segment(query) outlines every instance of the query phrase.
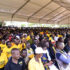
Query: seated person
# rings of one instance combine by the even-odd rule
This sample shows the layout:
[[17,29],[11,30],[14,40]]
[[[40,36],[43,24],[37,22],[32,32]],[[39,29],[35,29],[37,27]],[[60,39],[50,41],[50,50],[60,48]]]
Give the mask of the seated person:
[[58,70],[54,64],[53,60],[52,62],[49,54],[49,53],[46,46],[43,47],[44,53],[41,59],[42,59],[43,65],[44,63],[45,70],[54,70],[52,69],[57,70]]
[[70,70],[70,56],[66,53],[63,51],[62,51],[64,48],[64,44],[61,42],[57,42],[56,45],[56,59],[59,66],[60,70]]

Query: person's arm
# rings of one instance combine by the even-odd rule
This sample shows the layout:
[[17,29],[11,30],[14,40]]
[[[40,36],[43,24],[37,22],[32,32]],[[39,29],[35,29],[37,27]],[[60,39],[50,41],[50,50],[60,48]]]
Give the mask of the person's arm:
[[58,53],[57,52],[56,56],[59,60],[67,64],[69,64],[70,62],[70,58],[65,58],[62,54]]
[[51,61],[51,58],[49,54],[49,51],[47,49],[47,56],[49,61]]

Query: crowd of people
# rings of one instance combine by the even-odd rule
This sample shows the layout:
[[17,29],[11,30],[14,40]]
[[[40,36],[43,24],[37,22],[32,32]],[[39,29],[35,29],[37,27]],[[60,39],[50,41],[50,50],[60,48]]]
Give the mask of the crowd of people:
[[70,70],[70,29],[65,28],[64,30],[64,28],[60,29],[58,27],[58,29],[42,28],[25,28],[9,27],[0,27],[0,70]]

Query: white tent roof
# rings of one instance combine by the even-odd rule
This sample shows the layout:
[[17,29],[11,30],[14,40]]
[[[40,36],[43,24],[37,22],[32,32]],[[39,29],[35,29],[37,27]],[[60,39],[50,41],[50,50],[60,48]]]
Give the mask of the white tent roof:
[[25,21],[39,23],[55,23],[57,22],[62,23],[66,23],[64,24],[69,23],[70,10],[69,12],[70,8],[70,0],[0,0],[0,20],[3,21],[8,21],[6,20],[11,21],[11,20],[14,21]]

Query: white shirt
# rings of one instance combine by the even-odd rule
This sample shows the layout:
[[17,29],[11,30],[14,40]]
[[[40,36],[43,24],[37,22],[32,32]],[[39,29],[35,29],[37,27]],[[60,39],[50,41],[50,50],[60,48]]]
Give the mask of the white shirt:
[[55,42],[56,40],[57,42],[59,37],[55,36],[54,38]]

